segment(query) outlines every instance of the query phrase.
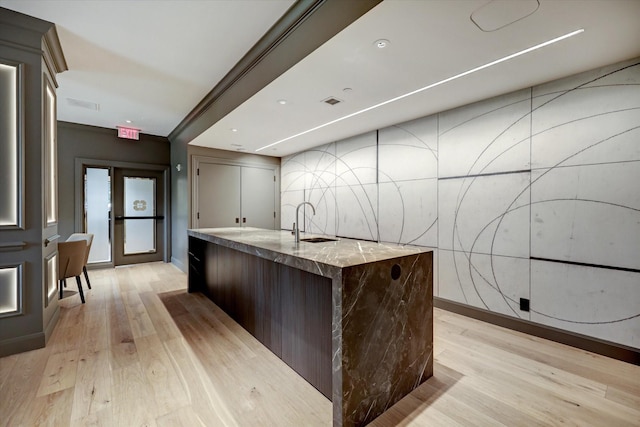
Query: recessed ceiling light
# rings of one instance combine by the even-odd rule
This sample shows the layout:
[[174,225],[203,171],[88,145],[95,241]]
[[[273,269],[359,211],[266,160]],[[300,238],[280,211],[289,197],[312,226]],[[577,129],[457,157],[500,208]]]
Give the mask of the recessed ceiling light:
[[130,124],[133,122],[130,120],[125,120],[126,123]]
[[346,93],[348,93],[352,91],[352,88],[348,87],[344,88],[343,87],[343,92]]
[[374,42],[374,44],[377,48],[382,49],[386,48],[390,43],[390,41],[386,39],[379,39]]
[[236,128],[231,128],[230,130],[233,132],[238,132],[238,129]]
[[279,99],[277,102],[278,104],[283,105],[287,104],[287,100],[283,99]]
[[352,117],[356,116],[374,109],[405,98],[441,85],[484,69],[512,59],[563,40],[582,33],[586,30],[579,29],[555,38],[501,58],[452,76],[415,90],[352,113],[338,118],[315,127],[285,138],[257,149],[256,152],[269,148],[281,143],[309,133]]

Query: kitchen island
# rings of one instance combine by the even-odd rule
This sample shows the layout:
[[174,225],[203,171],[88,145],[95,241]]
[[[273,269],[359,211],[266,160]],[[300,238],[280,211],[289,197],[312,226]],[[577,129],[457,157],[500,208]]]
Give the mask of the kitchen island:
[[423,248],[345,239],[296,243],[290,232],[247,228],[189,229],[189,292],[202,292],[292,368],[333,402],[333,426],[357,426],[367,424],[433,374],[432,252]]

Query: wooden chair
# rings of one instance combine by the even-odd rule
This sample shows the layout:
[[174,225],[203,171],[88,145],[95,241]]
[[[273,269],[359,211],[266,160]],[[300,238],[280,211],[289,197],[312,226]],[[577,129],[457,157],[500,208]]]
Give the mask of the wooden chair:
[[91,289],[91,286],[88,275],[87,270],[88,259],[94,235],[90,233],[74,233],[65,241],[69,242],[74,241],[85,241],[86,243],[87,249],[83,267],[83,273],[89,289]]
[[77,282],[78,290],[83,305],[85,302],[80,276],[83,272],[83,267],[85,262],[87,250],[87,243],[83,240],[78,241],[64,242],[58,243],[58,277],[60,289],[60,299],[63,295],[63,286],[66,286],[66,278],[75,277]]

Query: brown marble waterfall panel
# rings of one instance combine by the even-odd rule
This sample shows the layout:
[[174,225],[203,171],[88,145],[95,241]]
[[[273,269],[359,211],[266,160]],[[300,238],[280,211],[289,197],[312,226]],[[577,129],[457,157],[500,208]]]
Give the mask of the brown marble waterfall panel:
[[370,422],[428,378],[433,375],[433,327],[432,252],[344,268],[341,280],[341,290],[334,282],[334,304],[339,304],[334,321],[333,336],[334,353],[333,366],[333,390],[334,426],[361,426]]
[[282,359],[304,378],[328,398],[332,397],[332,369],[331,365],[332,349],[332,284],[331,279],[279,264],[282,305]]

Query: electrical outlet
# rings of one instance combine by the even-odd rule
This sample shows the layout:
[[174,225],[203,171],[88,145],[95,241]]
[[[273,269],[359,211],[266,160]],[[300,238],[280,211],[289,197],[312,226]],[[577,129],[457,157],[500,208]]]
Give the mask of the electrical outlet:
[[522,311],[529,312],[530,310],[530,300],[525,298],[520,298],[520,310]]

